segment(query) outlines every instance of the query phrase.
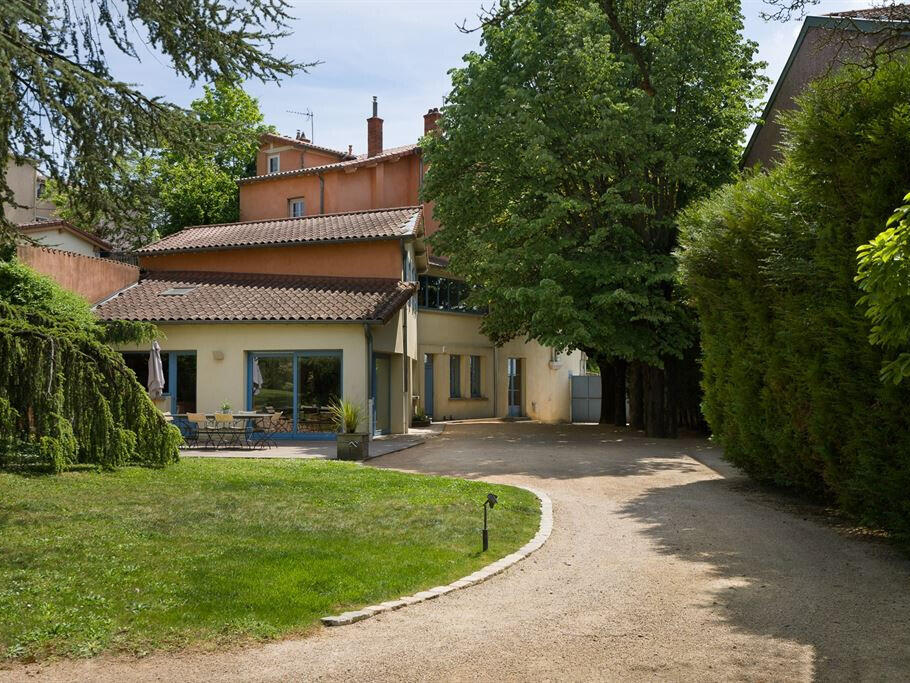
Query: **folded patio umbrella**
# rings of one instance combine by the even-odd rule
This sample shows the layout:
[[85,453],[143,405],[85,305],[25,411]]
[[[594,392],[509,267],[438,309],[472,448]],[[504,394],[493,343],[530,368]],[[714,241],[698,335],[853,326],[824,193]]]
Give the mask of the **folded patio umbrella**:
[[263,378],[260,370],[258,358],[254,357],[253,362],[252,376],[253,394],[256,395],[260,392],[263,384]]
[[149,355],[149,363],[148,380],[147,384],[149,395],[153,398],[157,398],[161,396],[163,392],[165,381],[160,353],[160,346],[156,340],[152,345],[152,349]]

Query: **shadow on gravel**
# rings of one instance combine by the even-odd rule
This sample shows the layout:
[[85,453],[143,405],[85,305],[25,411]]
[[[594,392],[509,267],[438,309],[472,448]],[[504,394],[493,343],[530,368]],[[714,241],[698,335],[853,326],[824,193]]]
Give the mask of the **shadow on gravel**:
[[713,479],[648,490],[624,506],[621,513],[647,526],[643,532],[653,540],[659,552],[690,562],[707,564],[718,578],[729,579],[702,606],[741,631],[810,645],[814,650],[816,680],[908,680],[910,676],[910,563],[882,540],[850,539],[817,519],[800,515],[798,506],[765,491],[725,479]]
[[[587,477],[612,477],[645,476],[667,471],[682,473],[699,471],[702,467],[688,459],[699,450],[710,447],[704,439],[660,440],[646,437],[640,432],[603,425],[551,425],[532,423],[505,423],[496,425],[463,423],[450,428],[427,445],[382,457],[370,462],[371,466],[400,468],[427,473],[472,478],[506,475],[515,475],[546,479],[566,480]],[[440,457],[440,449],[445,449],[445,457]]]

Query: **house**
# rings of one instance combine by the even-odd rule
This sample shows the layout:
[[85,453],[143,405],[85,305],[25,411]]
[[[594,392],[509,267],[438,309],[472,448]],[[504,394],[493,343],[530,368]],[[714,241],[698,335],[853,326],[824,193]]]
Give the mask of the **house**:
[[59,219],[49,219],[18,225],[19,232],[33,242],[46,247],[88,256],[99,257],[111,251],[112,247],[108,242],[96,236],[80,229],[67,221]]
[[[140,282],[95,307],[101,318],[153,321],[167,334],[162,345],[172,411],[214,411],[223,401],[239,408],[282,411],[285,431],[291,436],[326,435],[325,406],[340,396],[366,407],[373,433],[405,433],[415,411],[424,411],[438,419],[525,416],[553,422],[570,420],[569,376],[585,372],[581,353],[564,354],[521,339],[496,347],[480,332],[481,313],[465,308],[466,285],[446,272],[446,261],[429,253],[424,239],[438,228],[430,207],[419,204],[419,192],[425,170],[419,144],[384,149],[376,99],[367,124],[367,152],[361,155],[320,147],[301,136],[263,135],[257,158],[257,175],[239,181],[240,222],[187,228],[139,250]],[[134,347],[123,349],[126,359],[142,374],[148,351]],[[431,109],[424,117],[425,133],[434,131],[440,112]]]
[[6,181],[13,193],[13,204],[3,203],[3,209],[4,217],[13,224],[30,223],[41,220],[47,220],[53,217],[55,209],[55,205],[44,197],[45,178],[38,171],[34,164],[28,162],[19,164],[10,159],[6,166]]
[[780,157],[779,147],[782,141],[782,130],[778,114],[796,108],[795,98],[813,81],[848,63],[862,63],[867,60],[869,51],[884,44],[889,48],[881,52],[886,58],[893,48],[905,49],[910,43],[910,5],[889,5],[882,7],[838,12],[821,16],[807,16],[782,72],[777,81],[762,112],[761,121],[754,129],[745,149],[741,163],[742,168],[750,168],[758,164],[764,167],[772,166]]

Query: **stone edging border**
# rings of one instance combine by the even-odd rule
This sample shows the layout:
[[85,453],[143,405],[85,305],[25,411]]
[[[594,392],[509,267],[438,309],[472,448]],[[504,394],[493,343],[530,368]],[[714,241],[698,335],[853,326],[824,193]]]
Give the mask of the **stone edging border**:
[[321,617],[321,622],[327,626],[342,626],[366,619],[375,615],[433,599],[445,594],[483,582],[498,574],[527,557],[542,546],[548,539],[552,531],[553,521],[552,502],[546,493],[529,487],[511,484],[510,485],[530,491],[540,500],[541,518],[538,531],[532,539],[518,550],[453,583],[419,592],[413,595],[333,616]]

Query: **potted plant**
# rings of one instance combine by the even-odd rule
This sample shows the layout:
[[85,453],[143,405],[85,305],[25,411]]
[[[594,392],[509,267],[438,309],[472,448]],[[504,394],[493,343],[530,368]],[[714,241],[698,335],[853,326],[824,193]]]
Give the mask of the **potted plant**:
[[367,433],[357,432],[362,420],[363,412],[361,406],[346,399],[342,399],[331,404],[329,411],[337,432],[336,451],[338,460],[364,460],[368,455],[369,442]]
[[417,428],[422,427],[426,427],[431,425],[431,419],[425,413],[422,408],[418,408],[414,416],[413,415],[411,426]]
[[221,413],[226,414],[232,414],[232,405],[227,401],[223,401],[220,406]]

